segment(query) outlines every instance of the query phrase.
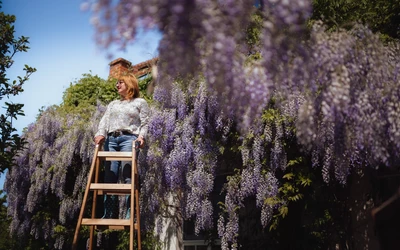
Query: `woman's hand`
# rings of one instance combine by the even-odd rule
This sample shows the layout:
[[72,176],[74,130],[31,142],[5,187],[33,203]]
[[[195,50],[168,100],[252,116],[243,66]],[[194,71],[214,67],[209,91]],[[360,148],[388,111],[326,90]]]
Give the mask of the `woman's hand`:
[[139,136],[135,141],[141,142],[140,143],[140,148],[143,148],[145,144],[145,141],[143,137]]
[[95,137],[94,140],[95,144],[100,144],[98,145],[102,144],[102,143],[105,139],[105,137],[101,135],[99,135]]

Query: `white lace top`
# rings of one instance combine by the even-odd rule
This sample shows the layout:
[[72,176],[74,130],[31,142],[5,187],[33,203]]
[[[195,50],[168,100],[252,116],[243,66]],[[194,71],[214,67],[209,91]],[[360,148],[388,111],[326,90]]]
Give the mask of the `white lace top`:
[[149,111],[149,107],[146,101],[142,98],[135,98],[130,100],[114,100],[108,105],[105,113],[100,121],[99,125],[98,130],[95,136],[102,135],[106,137],[108,133],[113,132],[117,130],[125,130],[142,137],[146,138],[148,127]]

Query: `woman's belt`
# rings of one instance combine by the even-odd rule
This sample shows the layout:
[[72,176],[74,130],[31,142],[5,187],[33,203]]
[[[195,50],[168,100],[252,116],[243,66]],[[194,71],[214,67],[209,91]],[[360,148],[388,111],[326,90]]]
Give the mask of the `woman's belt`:
[[124,130],[118,130],[111,132],[106,135],[110,136],[117,137],[124,135],[132,135],[132,133],[128,131]]

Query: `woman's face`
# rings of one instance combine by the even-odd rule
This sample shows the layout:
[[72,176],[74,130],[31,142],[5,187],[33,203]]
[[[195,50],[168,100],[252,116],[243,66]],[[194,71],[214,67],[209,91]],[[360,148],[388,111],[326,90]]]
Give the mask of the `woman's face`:
[[116,87],[120,96],[125,97],[128,93],[128,89],[124,81],[121,80],[116,83]]

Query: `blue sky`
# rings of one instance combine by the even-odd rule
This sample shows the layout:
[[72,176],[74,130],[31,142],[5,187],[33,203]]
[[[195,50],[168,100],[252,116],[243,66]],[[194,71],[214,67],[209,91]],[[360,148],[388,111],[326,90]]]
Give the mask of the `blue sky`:
[[[14,59],[14,65],[6,73],[10,81],[18,79],[15,77],[24,75],[23,69],[25,64],[38,69],[25,84],[23,93],[18,96],[3,101],[25,104],[24,108],[25,116],[18,118],[14,125],[19,132],[30,123],[34,122],[39,109],[44,106],[46,107],[55,104],[60,104],[63,93],[70,84],[81,78],[84,73],[91,73],[105,79],[109,76],[109,62],[120,57],[124,58],[136,64],[159,55],[157,49],[161,35],[155,31],[145,33],[139,36],[135,44],[127,48],[125,52],[117,50],[106,51],[99,49],[94,40],[95,31],[90,22],[91,13],[80,11],[81,0],[4,0],[0,11],[16,16],[15,29],[15,37],[25,36],[29,37],[30,45],[28,52],[17,53]],[[5,176],[4,174],[0,176],[0,189],[2,189]],[[113,56],[111,60],[107,58],[107,52],[112,52]],[[2,108],[5,102],[0,102]]]

